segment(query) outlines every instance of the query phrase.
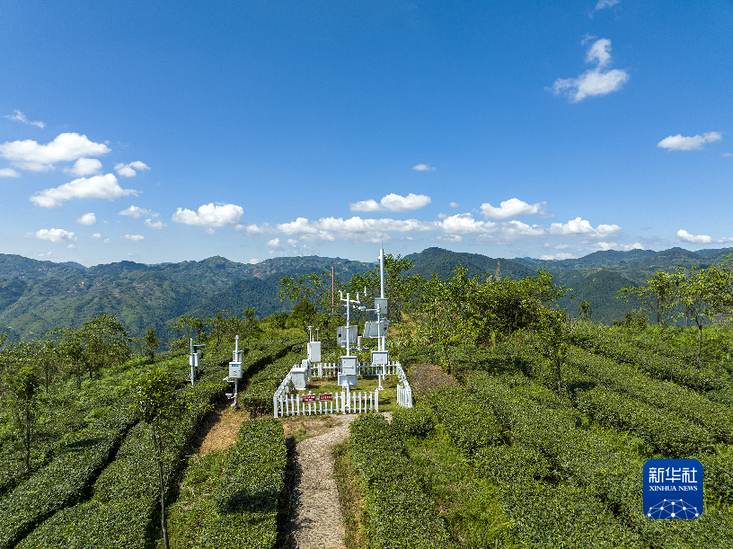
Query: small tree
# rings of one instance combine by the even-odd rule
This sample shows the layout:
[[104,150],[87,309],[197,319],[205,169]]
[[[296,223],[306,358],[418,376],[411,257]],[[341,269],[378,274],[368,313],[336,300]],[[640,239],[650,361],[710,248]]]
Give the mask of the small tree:
[[156,352],[161,341],[156,336],[155,330],[152,328],[148,329],[144,338],[143,339],[143,346],[145,354],[150,360],[152,362],[154,362]]
[[592,307],[589,302],[584,300],[580,304],[578,310],[578,315],[581,320],[590,321],[592,320]]
[[164,454],[166,442],[169,432],[169,425],[181,409],[176,390],[176,379],[166,368],[159,368],[144,374],[134,382],[132,389],[133,401],[132,407],[139,415],[141,420],[149,425],[151,429],[154,448],[156,465],[158,470],[160,496],[161,500],[161,525],[165,549],[169,549],[166,510],[166,487],[169,471],[165,471]]
[[658,325],[662,326],[666,325],[666,321],[671,315],[678,302],[678,287],[680,279],[680,274],[661,271],[653,275],[644,285],[637,287],[626,286],[617,292],[626,304],[632,296],[642,304],[642,309],[648,312],[655,318]]
[[697,360],[700,364],[703,335],[703,327],[706,321],[714,321],[717,315],[730,316],[733,308],[733,296],[731,292],[731,272],[728,263],[720,267],[712,265],[704,269],[694,266],[686,272],[682,267],[678,268],[678,278],[677,293],[683,312],[679,313],[678,318],[683,316],[694,321],[698,329]]
[[7,375],[5,380],[10,399],[9,403],[12,410],[15,426],[19,434],[24,451],[24,459],[27,473],[31,471],[31,453],[35,426],[40,410],[40,394],[38,390],[41,384],[41,379],[35,366],[28,365],[22,367],[14,374]]
[[537,319],[535,323],[536,333],[539,339],[541,353],[547,357],[550,361],[554,370],[554,375],[558,391],[562,390],[562,369],[566,359],[568,347],[568,331],[567,316],[564,311],[555,309],[543,308],[537,311]]

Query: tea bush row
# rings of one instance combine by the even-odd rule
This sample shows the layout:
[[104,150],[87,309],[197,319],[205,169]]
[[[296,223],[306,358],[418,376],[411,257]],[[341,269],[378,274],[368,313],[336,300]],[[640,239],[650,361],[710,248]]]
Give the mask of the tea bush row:
[[425,493],[424,488],[414,472],[398,434],[383,416],[376,414],[360,415],[350,426],[352,452],[356,468],[359,472],[366,490],[365,503],[365,513],[368,517],[370,545],[376,549],[394,549],[401,548],[430,549],[453,546],[445,524],[434,508],[433,502]]
[[409,436],[423,437],[432,431],[435,425],[435,419],[432,412],[429,407],[422,405],[418,405],[411,408],[399,408],[393,412],[392,419],[392,426],[399,432]]
[[[557,416],[557,411],[539,406],[499,379],[476,373],[469,381],[495,410],[498,416],[514,428],[515,447],[487,447],[476,455],[475,462],[504,486],[508,512],[512,517],[519,516],[526,522],[531,518],[532,501],[541,506],[542,498],[532,495],[546,490],[536,486],[529,491],[526,504],[513,492],[515,479],[550,480],[559,484],[557,490],[574,502],[571,507],[582,504],[584,492],[588,505],[595,508],[599,502],[622,523],[631,526],[629,542],[633,546],[633,535],[638,535],[643,542],[639,545],[662,549],[668,547],[727,547],[733,540],[733,531],[730,527],[730,519],[718,508],[707,509],[701,518],[694,521],[656,521],[647,519],[642,513],[643,477],[643,462],[651,456],[645,444],[629,434],[605,430],[577,428],[570,416]],[[551,499],[558,509],[567,509],[567,501]],[[565,482],[582,491],[562,492]],[[543,529],[551,527],[542,519],[536,519]],[[714,488],[706,483],[706,490]],[[614,525],[609,532],[616,532]],[[721,474],[722,484],[726,481]]]
[[656,350],[648,350],[627,340],[624,332],[601,329],[591,335],[587,332],[576,330],[571,331],[570,338],[573,343],[593,353],[599,354],[620,363],[633,365],[653,377],[673,382],[700,391],[718,390],[730,385],[729,380],[722,378],[719,373],[708,367],[699,367],[695,359],[678,352],[670,351],[665,355]]
[[441,387],[429,396],[429,402],[439,422],[443,424],[453,442],[463,451],[469,455],[478,449],[501,441],[501,427],[494,415],[481,401],[472,395],[462,386]]
[[579,349],[571,349],[568,355],[568,361],[580,370],[602,382],[605,387],[619,393],[625,394],[656,408],[671,410],[677,415],[684,417],[708,429],[717,441],[733,442],[733,410],[726,406],[713,402],[690,389],[652,379],[628,366],[617,363],[606,358],[597,356]]
[[216,507],[216,518],[205,525],[198,543],[203,547],[254,549],[268,549],[276,547],[278,502],[284,490],[287,461],[287,452],[283,426],[276,419],[271,419],[245,421],[241,426],[236,444],[231,448],[228,465],[214,496]]
[[[127,435],[113,461],[101,474],[94,485],[92,499],[84,503],[64,509],[45,521],[18,545],[18,549],[27,549],[39,547],[78,549],[109,548],[131,549],[147,547],[150,539],[156,531],[160,504],[157,469],[150,428],[139,422]],[[164,457],[167,470],[175,470],[180,463],[185,448],[196,427],[214,400],[221,398],[226,385],[219,372],[202,379],[192,387],[188,386],[181,390],[181,399],[186,395],[187,408],[184,414],[171,424],[171,435],[166,447]],[[176,475],[171,475],[168,480],[170,486]]]
[[599,423],[630,431],[646,441],[657,451],[669,457],[676,458],[685,457],[711,447],[713,440],[708,430],[671,412],[661,410],[644,403],[600,387],[576,393],[577,407]]
[[98,419],[90,426],[65,438],[61,447],[51,462],[33,475],[0,501],[0,548],[11,548],[42,521],[61,509],[75,504],[88,495],[87,491],[113,456],[123,435],[135,421],[132,415],[124,409],[117,408],[108,411],[105,417]]
[[269,363],[251,377],[249,381],[249,385],[244,393],[239,396],[239,404],[253,415],[273,413],[273,396],[278,387],[292,367],[301,360],[303,354],[299,351],[292,351],[276,360]]

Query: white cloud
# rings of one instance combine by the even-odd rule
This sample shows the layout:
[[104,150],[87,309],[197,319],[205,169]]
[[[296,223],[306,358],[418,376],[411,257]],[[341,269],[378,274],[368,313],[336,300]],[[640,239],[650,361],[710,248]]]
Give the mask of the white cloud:
[[15,178],[20,177],[20,173],[15,170],[11,168],[3,168],[1,169],[0,170],[0,177],[13,177]]
[[172,217],[172,221],[189,225],[202,226],[206,225],[216,227],[221,227],[227,225],[232,225],[238,223],[244,212],[241,206],[230,204],[217,204],[209,203],[211,204],[199,206],[197,212],[179,207],[175,214]]
[[552,255],[542,255],[540,259],[545,260],[559,260],[557,261],[568,259],[573,259],[575,258],[574,254],[570,253],[562,252],[564,253],[560,253]]
[[378,243],[383,240],[389,240],[389,232],[405,232],[435,230],[436,223],[424,222],[413,219],[408,220],[378,219],[364,219],[357,216],[346,219],[330,217],[311,222],[307,218],[299,217],[293,222],[278,224],[276,230],[290,236],[296,236],[302,240],[314,242],[324,242],[337,240],[355,240],[372,243]]
[[53,208],[61,206],[63,201],[73,198],[99,198],[112,200],[132,194],[137,196],[137,191],[130,189],[122,189],[118,184],[116,177],[112,173],[88,178],[80,178],[56,188],[47,189],[31,197],[30,200],[42,207]]
[[702,135],[696,135],[692,137],[684,137],[680,134],[673,136],[668,136],[657,144],[657,147],[669,150],[691,151],[692,150],[702,150],[704,144],[716,141],[721,140],[722,136],[720,132],[709,132]]
[[436,223],[446,234],[486,234],[495,232],[497,224],[489,221],[476,221],[470,213],[456,214]]
[[280,240],[279,238],[275,238],[267,242],[267,246],[275,247],[279,247],[280,245]]
[[594,9],[594,12],[602,9],[609,8],[616,5],[620,3],[620,0],[598,0],[598,1]]
[[141,235],[132,235],[126,234],[124,237],[125,239],[136,242],[142,241],[145,237]]
[[143,216],[157,216],[157,214],[154,215],[152,211],[132,205],[124,210],[119,212],[118,215],[126,216],[130,216],[137,219]]
[[93,225],[97,224],[97,220],[95,214],[93,213],[86,213],[76,220],[77,223],[85,225]]
[[102,164],[99,160],[91,158],[80,158],[75,163],[73,167],[64,169],[64,172],[79,176],[81,177],[89,175],[96,175],[100,173],[102,168]]
[[134,177],[137,175],[137,171],[143,171],[150,170],[149,166],[140,161],[136,161],[126,164],[121,163],[115,164],[114,168],[118,175],[126,177]]
[[422,163],[416,165],[412,167],[412,170],[419,171],[436,171],[436,167],[432,167],[428,164],[422,164]]
[[45,128],[45,123],[41,121],[30,121],[22,112],[18,110],[14,110],[13,115],[4,115],[5,118],[12,120],[19,121],[25,124],[32,125],[36,126],[40,128]]
[[54,243],[69,242],[75,241],[77,239],[74,232],[64,231],[66,230],[53,228],[51,229],[42,229],[34,233],[35,238],[42,240],[47,240]]
[[9,142],[0,145],[0,156],[10,160],[16,167],[34,171],[47,171],[53,168],[55,163],[63,161],[74,161],[80,158],[99,156],[111,151],[105,144],[91,142],[86,136],[75,133],[62,133],[51,142],[45,145],[39,145],[36,141],[28,140]]
[[373,199],[363,200],[349,205],[351,211],[364,212],[385,210],[403,212],[419,209],[431,203],[431,197],[424,195],[417,195],[411,192],[405,197],[394,193],[390,193],[381,199],[379,204]]
[[547,230],[546,228],[540,225],[529,225],[517,220],[513,220],[506,223],[503,223],[501,229],[501,237],[508,239],[515,239],[525,237],[531,237],[542,236],[546,234]]
[[380,205],[377,201],[373,199],[369,199],[356,202],[349,205],[351,211],[362,212],[378,211],[382,209]]
[[388,210],[392,211],[405,212],[422,208],[431,202],[431,197],[424,195],[415,195],[414,193],[410,193],[405,197],[392,193],[382,198],[381,205]]
[[569,221],[565,224],[559,223],[552,223],[550,229],[550,234],[557,235],[586,234],[594,236],[605,236],[620,231],[621,227],[617,225],[600,224],[595,230],[588,221],[579,217]]
[[686,231],[681,229],[682,230],[678,230],[677,234],[680,240],[698,244],[704,244],[711,243],[713,240],[711,236],[705,235],[693,235]]
[[449,207],[453,208],[457,208],[458,206],[459,205],[455,202],[451,202],[449,205]]
[[556,95],[564,93],[568,96],[571,103],[578,102],[587,97],[607,94],[619,90],[629,78],[628,72],[616,69],[603,71],[611,62],[611,41],[607,39],[599,39],[591,45],[586,54],[586,63],[597,63],[596,67],[585,72],[576,78],[557,79],[549,89]]
[[96,239],[101,239],[102,236],[101,233],[95,233],[90,237]]
[[163,229],[161,228],[168,226],[160,220],[154,221],[149,218],[144,220],[144,225],[152,229]]
[[105,244],[111,244],[112,242],[112,240],[108,238],[106,239],[104,239],[103,242]]
[[545,210],[546,202],[536,203],[532,205],[516,198],[512,198],[500,203],[500,207],[494,207],[489,203],[483,203],[480,208],[484,217],[494,219],[506,219],[526,215],[538,214],[545,215]]
[[[721,153],[720,157],[727,158],[733,157],[733,153],[725,152],[727,153]],[[2,173],[2,170],[0,170],[0,173]]]

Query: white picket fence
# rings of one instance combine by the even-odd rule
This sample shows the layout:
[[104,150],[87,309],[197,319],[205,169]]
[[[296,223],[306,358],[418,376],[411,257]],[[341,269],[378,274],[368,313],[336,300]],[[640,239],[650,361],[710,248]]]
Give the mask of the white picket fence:
[[398,363],[397,373],[399,380],[397,387],[397,399],[399,407],[409,408],[413,407],[411,387],[401,366]]
[[[343,391],[339,393],[330,393],[313,395],[309,393],[308,399],[314,398],[314,401],[303,401],[304,394],[290,393],[293,373],[289,372],[278,387],[273,396],[273,409],[275,418],[291,415],[302,415],[379,412],[379,389],[370,392],[364,391]],[[409,408],[413,406],[411,388],[399,361],[384,366],[387,375],[397,375],[399,379],[397,387],[397,400],[399,406]],[[320,363],[311,366],[311,377],[335,377],[338,373],[338,364]],[[363,363],[359,365],[359,375],[363,376],[376,375],[382,367]]]
[[[339,367],[339,363],[316,363],[311,365],[311,377],[318,378],[326,378],[337,377]],[[382,366],[374,365],[370,363],[359,363],[357,373],[358,376],[365,377],[375,377],[382,372]],[[398,362],[392,362],[384,366],[385,371],[385,375],[397,375],[397,368],[400,366]]]
[[[350,414],[372,412],[379,412],[378,402],[379,390],[369,392],[361,391],[353,391],[337,393],[315,394],[288,394],[275,395],[273,398],[274,418],[292,415],[343,414]],[[305,402],[303,397],[315,397],[314,401]]]

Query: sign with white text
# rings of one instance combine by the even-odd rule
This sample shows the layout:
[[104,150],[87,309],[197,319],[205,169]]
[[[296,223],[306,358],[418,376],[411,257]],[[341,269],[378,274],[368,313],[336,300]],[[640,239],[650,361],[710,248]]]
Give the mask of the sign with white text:
[[645,462],[643,469],[644,483],[643,503],[645,515],[651,519],[695,519],[703,514],[703,466],[697,459],[651,459]]

